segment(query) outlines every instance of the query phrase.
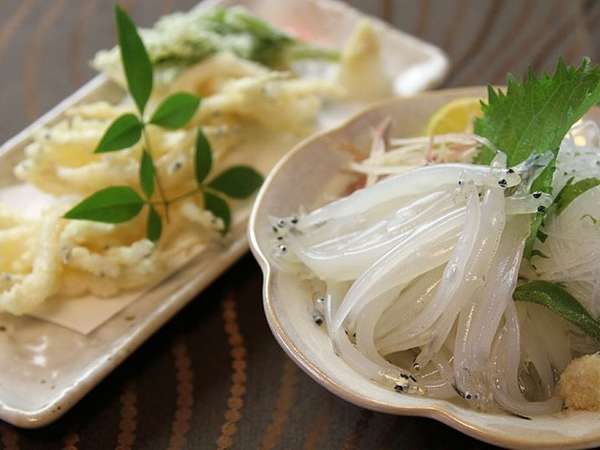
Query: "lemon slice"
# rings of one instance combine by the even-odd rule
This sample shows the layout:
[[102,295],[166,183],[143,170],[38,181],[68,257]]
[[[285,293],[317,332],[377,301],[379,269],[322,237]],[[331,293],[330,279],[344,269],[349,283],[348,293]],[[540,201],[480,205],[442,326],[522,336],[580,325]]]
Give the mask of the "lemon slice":
[[481,116],[481,112],[480,99],[476,98],[459,98],[448,103],[441,108],[432,116],[427,125],[426,132],[427,135],[434,135],[454,133],[472,132],[473,120],[477,117]]

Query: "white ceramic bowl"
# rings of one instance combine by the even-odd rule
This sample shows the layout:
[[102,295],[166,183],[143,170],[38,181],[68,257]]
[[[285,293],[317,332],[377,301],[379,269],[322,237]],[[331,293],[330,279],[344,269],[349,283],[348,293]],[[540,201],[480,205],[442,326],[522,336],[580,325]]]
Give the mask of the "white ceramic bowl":
[[475,411],[461,404],[393,392],[359,375],[334,353],[324,330],[313,323],[310,312],[312,294],[302,282],[294,277],[280,272],[270,264],[267,258],[270,244],[268,215],[283,216],[295,214],[300,206],[312,208],[328,196],[338,196],[347,188],[348,174],[340,170],[357,150],[368,148],[371,137],[370,130],[388,116],[394,121],[391,135],[395,137],[417,135],[422,131],[427,120],[434,111],[450,100],[461,97],[486,97],[485,88],[478,87],[433,92],[383,102],[354,117],[338,128],[311,138],[303,142],[278,163],[264,184],[256,202],[250,219],[249,236],[251,248],[264,273],[264,308],[270,327],[281,346],[302,369],[331,392],[359,406],[392,414],[421,416],[433,418],[481,440],[506,447],[525,448],[584,448],[600,444],[600,413],[566,412],[527,420],[504,414],[488,414]]

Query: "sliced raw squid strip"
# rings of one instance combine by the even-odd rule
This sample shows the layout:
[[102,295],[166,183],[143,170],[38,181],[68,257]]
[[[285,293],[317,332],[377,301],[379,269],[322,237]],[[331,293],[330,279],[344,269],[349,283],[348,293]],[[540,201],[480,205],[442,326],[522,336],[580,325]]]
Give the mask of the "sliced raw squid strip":
[[377,337],[382,345],[385,341],[385,338],[394,332],[394,330],[399,329],[406,325],[410,317],[414,316],[416,312],[424,307],[433,296],[442,276],[444,267],[441,266],[420,276],[404,290],[394,304],[387,310],[378,323]]
[[546,400],[532,402],[524,398],[519,385],[520,347],[520,328],[515,305],[511,301],[506,308],[506,323],[495,343],[492,355],[492,370],[491,374],[492,382],[495,387],[493,392],[495,400],[505,409],[515,414],[526,417],[554,413],[560,411],[562,407],[562,400],[554,395]]
[[[442,244],[456,233],[457,228],[461,226],[464,221],[465,211],[460,209],[451,212],[434,222],[418,228],[403,241],[399,243],[370,267],[352,286],[335,316],[333,325],[334,329],[339,329],[350,312],[361,304],[367,304],[369,300],[394,287],[406,283],[421,274],[443,263],[448,257],[447,246]],[[414,261],[419,259],[419,265]],[[405,270],[398,271],[400,267]]]
[[472,253],[481,223],[481,208],[478,192],[472,192],[467,201],[466,220],[459,239],[451,257],[447,264],[442,277],[441,283],[432,300],[411,322],[408,326],[403,329],[400,338],[405,339],[411,339],[426,331],[435,323],[454,298],[458,298],[461,294],[461,290],[470,262],[466,257]]
[[[422,367],[428,362],[432,355],[438,352],[446,340],[456,319],[462,310],[466,307],[476,291],[484,286],[494,256],[497,250],[504,227],[506,218],[504,207],[504,192],[497,188],[488,188],[481,203],[479,222],[476,233],[472,238],[471,247],[469,253],[459,258],[465,263],[462,271],[465,279],[457,280],[450,266],[448,277],[446,273],[438,291],[440,296],[446,295],[447,307],[434,325],[432,341],[423,350],[415,362]],[[449,291],[445,291],[445,280],[449,280]],[[455,285],[456,289],[452,290]]]
[[446,164],[421,167],[400,176],[390,177],[368,188],[361,189],[348,196],[335,201],[301,218],[297,226],[301,231],[333,219],[348,218],[372,208],[382,203],[401,197],[409,197],[423,195],[440,190],[445,186],[456,186],[465,180],[470,180],[476,185],[498,186],[499,181],[504,188],[517,185],[520,181],[520,177],[515,173],[508,173],[503,169],[496,169],[485,166],[479,166],[464,164]]
[[512,295],[517,283],[520,263],[526,239],[530,229],[529,221],[522,216],[511,219],[507,224],[503,233],[498,250],[491,267],[486,285],[475,297],[475,301],[461,313],[454,348],[454,367],[455,381],[458,388],[465,392],[472,392],[478,395],[482,401],[491,400],[486,398],[485,391],[489,392],[485,372],[489,363],[493,341],[508,303],[513,302]]
[[[369,267],[386,254],[389,250],[401,242],[405,242],[413,236],[415,227],[422,227],[443,217],[445,214],[434,216],[427,216],[428,222],[418,221],[410,226],[399,228],[393,233],[383,232],[382,237],[368,245],[329,253],[313,251],[302,247],[293,235],[289,235],[286,240],[288,246],[304,264],[309,267],[316,276],[324,280],[344,281],[357,279],[365,267]],[[456,227],[452,236],[457,240],[461,228]],[[453,211],[464,211],[464,208],[458,208]]]

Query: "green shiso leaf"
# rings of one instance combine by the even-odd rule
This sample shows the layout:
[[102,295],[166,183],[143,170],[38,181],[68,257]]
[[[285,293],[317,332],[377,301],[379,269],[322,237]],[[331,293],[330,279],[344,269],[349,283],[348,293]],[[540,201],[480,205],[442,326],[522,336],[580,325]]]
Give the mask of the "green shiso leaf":
[[[560,60],[553,75],[545,74],[539,77],[530,71],[526,79],[520,82],[510,76],[508,80],[506,92],[489,87],[487,103],[482,104],[483,116],[475,120],[474,133],[486,138],[497,148],[507,154],[508,166],[513,166],[525,160],[532,154],[558,149],[562,140],[573,124],[583,116],[592,106],[600,101],[600,69],[585,58],[580,67],[570,67]],[[489,164],[495,154],[489,149],[483,149],[475,159],[476,163]]]

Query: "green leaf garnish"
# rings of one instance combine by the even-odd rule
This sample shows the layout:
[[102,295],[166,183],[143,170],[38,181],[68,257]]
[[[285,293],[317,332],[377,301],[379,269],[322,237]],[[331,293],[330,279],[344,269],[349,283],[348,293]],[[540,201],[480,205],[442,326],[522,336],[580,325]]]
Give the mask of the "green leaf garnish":
[[578,301],[562,287],[557,284],[546,281],[532,281],[517,287],[513,294],[514,300],[536,303],[544,306],[577,326],[588,335],[600,341],[600,322],[596,321]]
[[175,93],[164,100],[159,106],[150,119],[150,123],[168,129],[176,129],[181,128],[189,122],[196,112],[200,103],[200,98],[194,95],[186,93]]
[[139,141],[142,133],[143,125],[135,114],[127,113],[117,118],[109,127],[104,134],[95,150],[95,153],[103,153],[116,151],[131,147]]
[[579,196],[588,190],[600,185],[600,179],[596,178],[589,178],[583,179],[577,182],[573,183],[573,178],[571,178],[557,196],[555,202],[557,206],[557,214],[559,214],[566,209],[569,204]]
[[555,150],[553,159],[551,160],[533,182],[530,191],[533,192],[543,192],[548,194],[552,194],[552,183],[554,174],[556,167],[556,159],[558,154],[558,150]]
[[121,52],[121,58],[126,78],[129,91],[135,102],[138,108],[139,112],[143,115],[147,102],[151,95],[153,84],[153,70],[151,62],[145,47],[138,33],[136,26],[126,12],[119,5],[115,5],[115,14],[119,45]]
[[81,202],[65,214],[65,219],[86,220],[114,224],[122,223],[131,220],[139,214],[144,205],[144,200],[134,190],[127,186],[115,186],[106,188],[95,193]]
[[209,142],[201,128],[199,128],[197,134],[195,146],[194,158],[195,176],[198,184],[204,183],[203,182],[209,174],[212,167],[212,150]]
[[261,185],[263,181],[263,177],[255,170],[247,166],[234,166],[220,174],[208,184],[209,187],[226,195],[232,198],[243,199],[250,197]]
[[528,259],[530,260],[535,254],[534,247],[538,239],[538,234],[543,223],[545,217],[545,213],[536,213],[531,222],[530,229],[530,233],[526,241],[523,254],[524,258]]
[[[146,236],[154,242],[160,239],[162,232],[162,219],[154,205],[163,206],[167,224],[169,220],[169,206],[174,202],[202,193],[204,197],[205,208],[223,221],[225,234],[229,229],[231,220],[231,210],[222,195],[242,199],[251,196],[262,183],[262,176],[249,167],[237,166],[229,169],[219,175],[208,185],[204,184],[212,168],[212,148],[202,130],[198,129],[194,154],[194,168],[197,187],[172,198],[167,198],[152,158],[151,145],[146,129],[148,123],[168,129],[178,129],[189,123],[200,105],[200,98],[184,92],[176,93],[164,99],[154,112],[148,122],[144,122],[144,112],[153,89],[153,68],[147,51],[133,22],[123,9],[117,5],[115,11],[121,61],[125,74],[128,90],[138,109],[139,117],[130,113],[122,115],[111,124],[95,149],[96,153],[112,152],[133,146],[143,137],[143,147],[139,171],[139,183],[146,200],[129,186],[113,186],[94,193],[66,213],[65,219],[84,220],[115,224],[125,222],[137,216],[147,203],[148,209]],[[217,29],[222,26],[246,29],[264,45],[265,57],[275,47],[273,39],[295,45],[295,40],[269,27],[267,23],[239,11],[231,15],[224,10],[218,10],[213,17]],[[253,46],[252,42],[239,40],[231,45]],[[160,197],[158,202],[151,202],[156,189]]]
[[[534,217],[531,223],[530,233],[526,241],[524,252],[524,257],[527,259],[531,259],[535,254],[534,246],[538,239],[544,241],[545,238],[541,230],[545,217],[550,214],[555,210],[555,206],[553,205],[544,212],[537,212]],[[552,193],[552,181],[556,165],[556,158],[558,152],[554,152],[554,157],[542,171],[534,181],[531,187],[531,192],[542,192],[550,194]]]
[[140,171],[139,176],[140,180],[140,184],[146,196],[150,200],[154,194],[155,186],[155,168],[154,163],[151,156],[149,152],[144,149],[142,155],[140,166]]
[[159,240],[161,236],[162,232],[162,221],[160,216],[152,205],[150,205],[148,214],[147,223],[147,237],[150,241],[155,242]]
[[[508,166],[513,166],[525,160],[533,153],[541,153],[559,148],[561,141],[574,123],[582,117],[592,106],[600,101],[600,69],[590,64],[589,60],[585,59],[579,68],[569,67],[561,60],[558,64],[554,74],[538,77],[531,72],[523,82],[517,81],[510,76],[506,93],[489,86],[488,93],[488,102],[482,104],[483,116],[475,120],[474,133],[486,138],[499,149],[506,153],[508,160]],[[489,149],[483,149],[475,159],[476,163],[489,164],[495,154]]]
[[230,227],[231,221],[231,214],[230,209],[225,200],[220,197],[209,192],[204,191],[204,205],[205,209],[209,211],[216,217],[222,220],[224,225],[223,234],[227,233]]

